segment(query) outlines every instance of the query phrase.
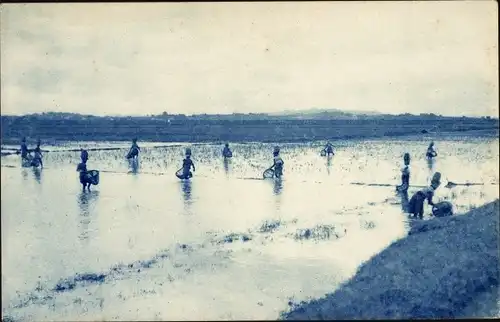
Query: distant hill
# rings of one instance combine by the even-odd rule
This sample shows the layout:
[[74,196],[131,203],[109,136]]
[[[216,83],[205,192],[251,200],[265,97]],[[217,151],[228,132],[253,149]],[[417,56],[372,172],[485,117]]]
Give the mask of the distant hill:
[[378,112],[372,111],[345,111],[337,109],[332,109],[310,108],[312,109],[300,110],[292,111],[288,110],[281,112],[270,113],[270,115],[277,116],[288,117],[309,119],[312,118],[319,118],[323,117],[332,118],[356,118],[368,116],[379,116],[384,114]]

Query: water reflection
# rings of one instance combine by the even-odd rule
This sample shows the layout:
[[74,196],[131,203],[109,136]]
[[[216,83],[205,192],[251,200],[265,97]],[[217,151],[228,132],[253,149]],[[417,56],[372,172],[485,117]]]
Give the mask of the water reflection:
[[33,167],[33,172],[35,179],[39,185],[40,183],[41,185],[41,169],[37,168],[38,167]]
[[184,205],[185,214],[192,214],[191,206],[192,204],[192,181],[190,180],[181,180],[181,186],[183,195]]
[[400,191],[398,193],[401,199],[401,208],[403,212],[404,213],[408,213],[409,209],[408,210],[409,203],[408,192],[406,191]]
[[139,159],[137,158],[131,158],[133,159],[129,159],[129,166],[131,170],[130,169],[130,173],[135,174],[137,174],[139,169]]
[[80,219],[79,224],[80,232],[79,239],[83,241],[88,241],[89,237],[89,225],[91,221],[91,218],[94,213],[95,206],[99,196],[99,191],[93,191],[89,192],[79,192],[77,203],[78,201]]
[[331,168],[332,162],[332,157],[333,156],[329,155],[327,157],[327,164],[326,162],[327,168],[327,174],[330,175]]
[[22,168],[21,173],[24,181],[26,181],[28,178],[28,172],[26,168]]
[[281,194],[283,187],[282,178],[275,178],[274,181],[274,190],[273,188],[274,195],[278,196],[279,195]]
[[281,208],[282,200],[283,183],[283,179],[281,178],[274,178],[273,183],[273,191],[275,202],[275,209],[279,212]]
[[427,158],[427,164],[429,172],[428,173],[427,180],[428,184],[430,182],[434,172],[435,166],[435,162],[434,158]]
[[229,174],[229,160],[228,158],[224,158],[223,160],[224,170],[227,177]]
[[435,160],[432,158],[427,158],[427,163],[429,171],[433,171],[435,163]]

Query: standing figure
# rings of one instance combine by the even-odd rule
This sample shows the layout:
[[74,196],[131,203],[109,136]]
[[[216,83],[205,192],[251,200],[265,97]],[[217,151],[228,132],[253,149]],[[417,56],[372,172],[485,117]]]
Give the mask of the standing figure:
[[427,159],[432,160],[432,158],[436,157],[437,155],[437,153],[434,148],[434,142],[431,142],[428,147],[427,150],[426,155]]
[[193,169],[193,172],[195,172],[195,166],[191,158],[191,149],[187,147],[185,155],[185,159],[183,160],[182,173],[182,179],[188,179],[192,177],[193,175],[194,174],[190,171],[192,166]]
[[97,170],[87,170],[87,165],[88,155],[87,151],[86,151],[82,149],[81,154],[81,163],[79,163],[77,167],[77,171],[79,172],[79,176],[80,182],[83,186],[83,190],[84,192],[86,187],[90,193],[90,187],[93,183],[93,185],[98,185],[99,183],[99,171]]
[[79,177],[81,185],[82,183],[83,189],[81,190],[85,191],[85,188],[88,187],[89,192],[90,190],[90,186],[91,184],[88,179],[88,172],[86,163],[88,159],[88,155],[87,151],[83,150],[82,149],[81,156],[81,163],[79,163],[77,167],[77,171],[79,172]]
[[29,153],[29,151],[26,143],[26,139],[24,136],[21,141],[20,151],[21,157],[21,159],[23,162],[28,161],[30,162],[31,160]]
[[42,156],[40,145],[41,145],[41,141],[39,140],[38,139],[36,148],[32,151],[34,151],[34,157],[30,164],[35,167],[37,167],[39,164],[43,169],[43,164],[42,160],[43,154]]
[[136,159],[138,156],[140,149],[140,148],[137,144],[137,138],[134,138],[132,141],[132,145],[126,157],[128,159]]
[[223,157],[226,158],[231,158],[232,156],[232,152],[229,147],[229,145],[230,144],[226,143],[222,152]]
[[276,146],[273,152],[273,166],[270,168],[274,170],[274,174],[276,178],[280,178],[283,174],[283,170],[284,162],[281,158],[279,154],[280,152],[280,150],[278,146]]
[[333,147],[331,143],[329,142],[328,142],[325,147],[324,151],[325,151],[327,156],[334,155]]
[[404,157],[404,166],[401,170],[402,175],[401,176],[401,181],[402,181],[401,185],[396,188],[400,192],[407,192],[408,188],[409,188],[410,172],[410,154],[405,152]]
[[409,205],[409,213],[416,217],[423,218],[424,206],[424,201],[427,199],[429,205],[434,207],[434,203],[432,199],[435,191],[440,185],[440,181],[441,175],[438,171],[433,176],[430,187],[425,188],[415,193],[410,200]]

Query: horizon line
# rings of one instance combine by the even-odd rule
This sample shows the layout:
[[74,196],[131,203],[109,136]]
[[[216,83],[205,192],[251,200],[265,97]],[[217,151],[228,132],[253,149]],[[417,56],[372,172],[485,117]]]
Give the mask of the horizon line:
[[454,117],[461,118],[459,117],[478,118],[499,118],[498,116],[486,115],[447,115],[432,113],[421,113],[415,114],[406,112],[397,114],[372,111],[358,111],[354,112],[339,110],[319,110],[316,112],[305,112],[310,110],[304,111],[293,111],[271,112],[259,112],[255,113],[251,112],[241,113],[237,112],[229,113],[194,113],[188,114],[178,113],[172,114],[165,112],[167,111],[157,114],[84,114],[72,112],[52,111],[28,113],[24,114],[12,114],[0,113],[0,117],[16,117],[37,116],[41,116],[45,114],[68,114],[78,116],[107,117],[156,117],[165,115],[172,116],[184,116],[188,117],[205,116],[231,116],[240,115],[247,116],[258,115],[274,117],[284,117],[303,114],[304,116],[325,113],[338,113],[349,114],[353,116],[382,117],[380,116],[428,116],[432,115],[438,117]]

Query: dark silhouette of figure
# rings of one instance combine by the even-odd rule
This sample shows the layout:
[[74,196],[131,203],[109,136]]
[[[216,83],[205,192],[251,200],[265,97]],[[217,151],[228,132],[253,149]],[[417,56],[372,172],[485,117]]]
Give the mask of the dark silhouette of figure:
[[126,157],[128,159],[137,159],[140,151],[140,148],[137,143],[137,138],[134,138],[132,141],[132,145]]
[[280,156],[280,150],[278,146],[277,145],[274,149],[273,154],[273,165],[270,169],[274,170],[274,176],[277,178],[281,178],[283,174],[283,172],[284,162]]
[[325,147],[324,150],[326,156],[330,156],[334,155],[333,147],[331,143],[329,142],[328,142]]
[[184,161],[183,159],[183,164],[181,169],[176,172],[176,176],[180,179],[185,179],[183,180],[189,179],[194,175],[191,171],[191,167],[193,168],[193,172],[195,172],[195,166],[192,160],[191,159],[191,149],[187,148],[186,151],[185,156],[186,154]]
[[38,139],[36,148],[32,151],[34,151],[34,156],[31,162],[31,164],[33,167],[37,167],[39,164],[43,169],[43,162],[42,160],[43,156],[41,152],[41,146],[40,148],[41,143],[40,139],[39,141]]
[[426,199],[429,205],[434,206],[433,198],[435,190],[440,186],[441,182],[440,183],[441,175],[439,172],[436,172],[433,177],[430,186],[421,190],[420,190],[413,195],[409,202],[409,207],[408,212],[415,217],[422,219],[424,211],[424,203]]
[[407,192],[409,187],[410,173],[410,154],[405,152],[404,157],[404,166],[401,170],[401,185],[397,187],[397,191],[403,192]]
[[88,170],[87,167],[88,153],[85,152],[87,151],[82,150],[81,155],[81,163],[79,163],[76,170],[79,172],[79,176],[80,184],[81,182],[83,189],[82,189],[84,192],[86,187],[90,193],[90,188],[91,184],[98,185],[99,181],[99,171],[95,170]]
[[82,148],[81,151],[80,155],[82,162],[87,162],[89,157],[88,151],[86,151],[86,150]]
[[21,140],[20,150],[21,158],[24,159],[28,160],[28,155],[29,151],[26,143],[26,139],[24,136]]
[[222,154],[225,159],[227,158],[231,158],[232,156],[232,152],[229,147],[229,145],[230,144],[226,143],[222,152]]
[[432,159],[436,157],[437,155],[437,153],[434,148],[434,142],[431,142],[428,147],[426,153],[426,154],[427,159]]

